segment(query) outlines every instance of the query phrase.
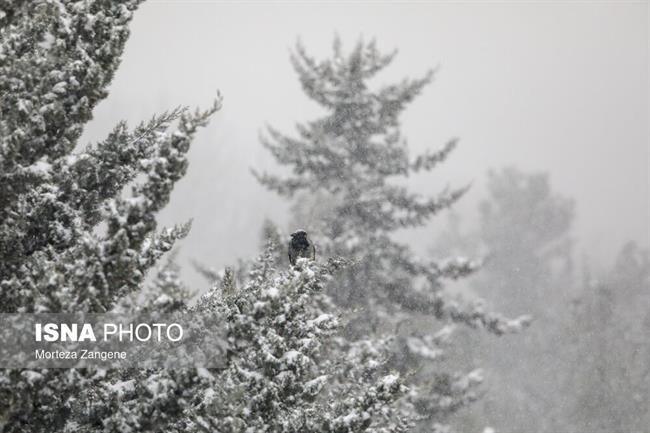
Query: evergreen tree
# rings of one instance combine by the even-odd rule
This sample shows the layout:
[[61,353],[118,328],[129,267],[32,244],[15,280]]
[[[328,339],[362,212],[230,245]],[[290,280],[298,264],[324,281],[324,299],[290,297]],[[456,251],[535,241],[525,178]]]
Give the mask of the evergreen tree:
[[523,309],[532,313],[537,317],[552,320],[555,309],[548,309],[544,300],[554,299],[565,304],[573,294],[566,288],[572,284],[572,253],[573,241],[570,234],[574,218],[574,205],[572,200],[553,191],[547,173],[524,173],[511,166],[500,171],[489,171],[487,184],[489,197],[480,204],[480,224],[478,235],[489,256],[483,275],[485,286],[494,292],[493,298],[498,307],[506,310]]
[[[79,151],[78,140],[96,105],[107,96],[107,88],[116,70],[129,33],[128,24],[140,1],[37,1],[33,2],[1,2],[0,7],[0,184],[0,298],[3,312],[105,312],[111,310],[117,300],[141,287],[147,272],[173,244],[187,233],[188,224],[158,231],[155,214],[166,205],[175,182],[183,176],[187,167],[186,153],[196,132],[220,106],[218,101],[206,111],[175,110],[155,117],[130,130],[123,121],[102,141]],[[0,425],[7,432],[60,431],[67,425],[78,396],[96,381],[109,380],[92,371],[51,369],[38,371],[4,370],[0,373]],[[131,189],[130,197],[124,198],[122,192],[129,185]]]
[[[480,202],[478,226],[462,234],[458,219],[450,220],[450,226],[435,243],[434,255],[447,253],[457,245],[473,246],[472,253],[486,255],[483,267],[470,284],[472,290],[482,293],[489,292],[491,305],[508,313],[524,311],[535,317],[535,325],[526,334],[526,338],[499,340],[480,339],[470,334],[463,335],[459,359],[472,359],[484,366],[493,380],[490,392],[461,421],[469,430],[487,421],[500,432],[517,432],[529,428],[541,432],[554,432],[567,430],[567,424],[563,421],[562,406],[572,392],[567,381],[568,347],[573,344],[566,328],[570,321],[571,300],[576,294],[573,281],[571,228],[573,221],[573,201],[553,190],[547,173],[526,173],[512,166],[499,170],[491,170],[487,177],[487,197]],[[504,352],[520,354],[516,358],[504,356]],[[556,396],[560,392],[564,401]]]
[[[131,130],[121,121],[104,140],[75,153],[77,142],[97,103],[105,97],[128,34],[128,23],[138,2],[39,2],[6,8],[2,28],[2,65],[0,69],[0,93],[2,97],[0,124],[1,153],[0,232],[0,302],[5,312],[54,311],[107,311],[116,299],[136,289],[147,271],[188,229],[188,224],[157,232],[155,215],[168,201],[174,183],[185,173],[187,166],[186,153],[196,131],[218,107],[218,102],[206,112],[177,110],[157,116]],[[121,192],[127,185],[133,185],[131,198],[123,198]],[[179,121],[175,131],[168,131],[173,121]],[[132,183],[140,174],[145,180]],[[106,223],[105,229],[98,229],[100,222]]]
[[[646,337],[650,321],[648,283],[650,267],[647,252],[631,242],[624,246],[611,269],[597,272],[598,277],[586,276],[582,286],[576,284],[573,266],[573,201],[552,189],[548,175],[543,173],[526,173],[513,167],[489,172],[487,183],[488,195],[479,206],[480,221],[476,229],[462,232],[457,218],[450,220],[450,226],[436,242],[434,253],[448,252],[456,245],[466,245],[470,251],[483,252],[489,258],[470,286],[475,290],[495,290],[491,299],[500,310],[530,312],[535,318],[535,326],[526,334],[527,338],[491,341],[464,334],[458,359],[479,359],[494,380],[489,393],[459,421],[468,430],[473,430],[487,421],[501,432],[518,432],[528,429],[540,432],[600,432],[613,431],[642,432],[648,424],[648,411],[644,404],[650,391],[650,380],[648,364],[649,345]],[[502,356],[505,351],[521,354],[515,359]]]
[[[63,430],[71,432],[112,432],[159,431],[187,433],[200,431],[234,433],[245,431],[264,432],[404,432],[413,420],[402,416],[398,399],[406,390],[398,374],[386,370],[387,347],[366,341],[353,344],[337,337],[341,319],[322,288],[343,262],[335,260],[319,265],[303,260],[294,268],[279,272],[273,267],[275,248],[270,243],[262,255],[252,263],[240,290],[226,284],[230,277],[225,277],[201,297],[197,305],[188,310],[193,313],[215,315],[222,319],[228,351],[222,368],[170,369],[111,371],[83,388],[71,403],[71,414]],[[166,282],[171,281],[167,265],[160,274]]]
[[586,277],[581,295],[577,300],[573,320],[569,325],[576,336],[571,352],[570,375],[573,394],[565,414],[571,432],[592,431],[596,433],[614,431],[622,431],[640,433],[647,430],[650,419],[650,414],[646,404],[650,396],[650,343],[647,337],[650,330],[650,256],[647,250],[641,248],[633,242],[628,242],[621,249],[611,270],[599,278]]
[[397,400],[406,390],[397,374],[386,370],[386,349],[381,343],[367,341],[351,343],[336,336],[341,325],[337,310],[322,289],[332,273],[343,265],[343,261],[330,259],[325,266],[301,259],[293,269],[277,272],[274,267],[277,248],[270,242],[264,253],[251,266],[243,288],[232,293],[217,286],[200,300],[197,309],[212,311],[224,316],[227,333],[229,353],[226,369],[211,372],[213,387],[192,411],[196,416],[193,422],[204,431],[234,432],[249,431],[295,432],[405,432],[413,420],[402,416]]
[[[476,270],[476,263],[465,259],[451,259],[438,262],[427,262],[417,259],[407,245],[396,242],[392,236],[398,229],[422,226],[441,210],[446,209],[462,196],[466,188],[446,189],[431,199],[412,193],[399,181],[420,172],[428,172],[444,161],[457,144],[451,139],[441,150],[428,152],[412,158],[400,131],[399,115],[432,79],[431,71],[419,79],[407,80],[373,89],[368,82],[390,64],[395,53],[383,55],[373,43],[359,42],[349,54],[343,53],[338,37],[334,42],[333,56],[320,62],[309,56],[299,42],[291,58],[304,92],[326,111],[320,118],[297,125],[297,137],[285,135],[270,127],[262,142],[279,163],[290,168],[288,177],[253,172],[263,185],[287,198],[297,197],[295,204],[298,226],[306,225],[321,254],[345,257],[356,261],[332,287],[330,291],[336,304],[357,309],[347,329],[351,338],[400,331],[394,346],[394,365],[403,369],[414,368],[438,357],[441,340],[430,326],[418,334],[409,332],[418,317],[434,317],[444,322],[460,322],[473,327],[483,327],[497,334],[519,329],[525,320],[508,320],[499,315],[485,311],[480,303],[464,305],[452,299],[442,290],[444,280],[461,278]],[[439,423],[473,397],[470,385],[478,383],[478,374],[452,375],[433,370],[426,373],[433,378],[419,393],[414,385],[411,395],[428,428],[441,428]]]

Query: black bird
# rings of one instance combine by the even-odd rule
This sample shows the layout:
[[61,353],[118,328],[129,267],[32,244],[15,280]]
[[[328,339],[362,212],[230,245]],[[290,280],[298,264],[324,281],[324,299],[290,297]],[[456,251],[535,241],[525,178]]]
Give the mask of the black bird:
[[306,258],[311,260],[315,260],[315,249],[314,245],[310,240],[304,230],[299,230],[291,234],[291,238],[288,249],[289,260],[291,265],[295,265],[298,258]]

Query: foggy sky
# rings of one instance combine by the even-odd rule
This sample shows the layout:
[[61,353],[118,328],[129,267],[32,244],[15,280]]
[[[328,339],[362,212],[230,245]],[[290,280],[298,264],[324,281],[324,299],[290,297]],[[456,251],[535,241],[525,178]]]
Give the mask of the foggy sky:
[[[178,184],[160,220],[164,226],[194,218],[193,232],[181,245],[181,255],[219,267],[256,254],[262,218],[269,216],[286,227],[287,206],[281,198],[259,186],[249,172],[250,167],[274,170],[270,155],[259,145],[258,134],[266,123],[290,133],[296,121],[313,119],[322,112],[305,96],[289,63],[289,51],[298,36],[315,56],[328,55],[335,32],[349,48],[359,37],[376,38],[380,49],[400,49],[391,67],[377,77],[376,84],[425,73],[429,68],[440,67],[433,82],[403,115],[403,132],[413,152],[439,147],[450,137],[460,137],[460,146],[435,173],[409,179],[414,191],[435,193],[447,185],[458,186],[473,181],[473,188],[455,208],[471,222],[476,218],[476,203],[483,198],[486,170],[512,164],[526,171],[549,171],[553,189],[576,199],[576,224],[577,252],[606,266],[627,239],[649,245],[650,174],[648,2],[486,3],[240,3],[147,1],[136,13],[123,60],[110,89],[110,96],[98,106],[81,142],[102,140],[117,121],[125,118],[132,126],[157,112],[179,105],[208,106],[219,88],[225,97],[224,106],[193,144],[188,175]],[[427,228],[403,235],[418,251],[425,252],[447,219],[442,214]]]

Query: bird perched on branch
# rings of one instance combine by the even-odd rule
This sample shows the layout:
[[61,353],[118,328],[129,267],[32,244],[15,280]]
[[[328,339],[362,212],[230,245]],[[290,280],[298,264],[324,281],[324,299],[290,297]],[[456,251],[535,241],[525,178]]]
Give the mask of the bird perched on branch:
[[288,249],[289,260],[291,265],[295,265],[298,258],[306,258],[311,260],[315,260],[315,249],[314,245],[308,237],[306,232],[303,230],[299,230],[291,234],[291,238]]

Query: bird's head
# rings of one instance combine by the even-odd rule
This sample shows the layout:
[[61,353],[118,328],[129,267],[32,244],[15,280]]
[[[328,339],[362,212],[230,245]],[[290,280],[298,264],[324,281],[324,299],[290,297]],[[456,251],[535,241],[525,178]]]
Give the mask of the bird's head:
[[294,240],[299,240],[306,239],[307,237],[307,232],[304,230],[297,230],[291,234],[291,239]]

